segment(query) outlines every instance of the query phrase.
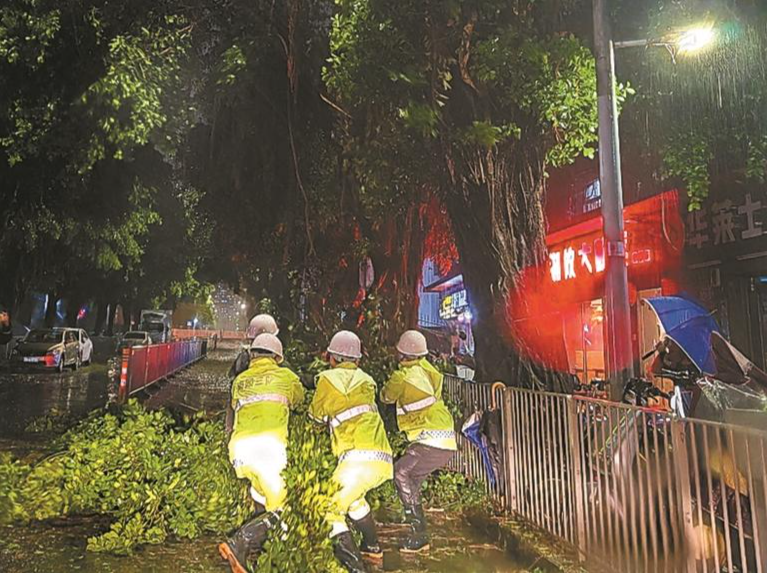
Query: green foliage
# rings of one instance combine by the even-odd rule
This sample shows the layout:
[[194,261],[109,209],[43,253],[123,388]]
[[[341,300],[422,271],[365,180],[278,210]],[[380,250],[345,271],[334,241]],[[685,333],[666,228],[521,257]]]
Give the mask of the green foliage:
[[[351,107],[378,108],[374,116],[380,128],[386,128],[388,110],[396,112],[401,120],[423,138],[432,139],[440,133],[458,142],[484,148],[493,147],[506,139],[519,140],[524,132],[527,145],[533,145],[533,137],[546,144],[547,164],[555,166],[570,162],[578,155],[592,155],[597,136],[596,83],[594,60],[589,50],[574,36],[538,34],[535,26],[523,21],[510,24],[498,19],[489,1],[483,26],[473,33],[468,69],[460,79],[451,73],[451,64],[462,57],[463,45],[454,28],[461,11],[457,6],[427,16],[419,6],[388,6],[375,0],[345,2],[335,19],[331,39],[331,57],[324,77],[329,88]],[[491,117],[474,117],[468,122],[457,113],[465,112],[462,101],[447,105],[457,95],[467,96],[457,89],[457,82],[473,81],[475,90],[491,106],[479,106]],[[437,45],[418,36],[424,26],[424,35],[435,35],[435,26],[443,28],[445,36]],[[623,99],[631,90],[619,86],[619,96]],[[396,153],[398,143],[394,142],[389,152]],[[426,81],[432,73],[436,81]]]
[[45,62],[47,51],[52,39],[58,31],[61,24],[60,11],[55,9],[51,10],[45,10],[45,2],[37,0],[25,0],[17,4],[10,4],[0,7],[0,57],[10,64],[16,64],[22,62],[28,62],[34,67],[38,67]]
[[[169,121],[168,111],[175,108],[165,101],[170,93],[177,97],[181,86],[181,72],[182,60],[188,47],[188,30],[183,19],[176,16],[166,16],[162,25],[152,29],[142,27],[135,34],[116,36],[110,40],[106,73],[87,89],[81,97],[81,103],[88,106],[88,114],[96,119],[101,129],[94,134],[85,162],[80,168],[81,173],[87,171],[111,149],[115,159],[121,159],[135,147],[146,145],[153,136],[158,137],[160,131]],[[160,147],[170,150],[166,140],[172,140],[172,132],[165,132],[157,142]],[[174,120],[183,120],[186,109]]]
[[205,532],[224,533],[238,526],[251,513],[251,504],[245,483],[236,479],[226,456],[225,435],[222,423],[198,417],[178,423],[163,411],[148,412],[134,401],[117,414],[96,413],[63,435],[57,444],[61,451],[31,466],[5,458],[0,461],[0,480],[9,485],[0,492],[0,518],[4,522],[26,522],[32,519],[40,520],[68,514],[104,514],[113,519],[109,531],[88,540],[88,549],[96,552],[130,553],[139,545],[160,543],[170,535],[182,538],[194,538]]
[[0,491],[0,523],[7,524],[16,521],[21,517],[27,515],[26,511],[20,503],[20,490],[30,470],[30,466],[17,462],[13,462],[10,453],[2,452],[0,455],[0,484],[3,488]]
[[247,60],[242,48],[236,44],[227,49],[223,54],[219,72],[221,77],[216,82],[220,84],[230,85],[235,83],[238,75],[244,71],[247,65]]
[[[505,130],[499,127],[493,125],[486,121],[474,121],[471,127],[466,130],[464,135],[464,139],[467,143],[486,148],[491,148],[497,144],[505,135]],[[519,130],[513,130],[517,138],[521,134]]]
[[[193,539],[206,532],[223,535],[235,529],[251,515],[252,505],[245,481],[236,479],[227,458],[223,425],[220,420],[208,420],[201,414],[177,422],[165,411],[148,411],[133,400],[117,413],[95,412],[54,441],[55,453],[34,463],[15,461],[7,454],[0,452],[0,523],[19,523],[77,514],[102,514],[113,519],[107,531],[88,540],[88,551],[127,554],[143,544],[160,544],[169,537]],[[325,515],[337,485],[330,480],[336,465],[327,429],[314,424],[305,413],[312,396],[309,392],[304,405],[293,414],[289,422],[288,465],[284,473],[288,495],[282,517],[283,526],[273,529],[255,565],[256,571],[331,572],[341,571],[334,557]],[[452,512],[489,509],[489,501],[481,485],[449,471],[433,473],[422,489],[426,506]],[[367,496],[373,509],[391,515],[402,511],[392,480],[388,481]],[[404,435],[396,430],[394,409],[384,409],[385,426],[396,457],[408,446]],[[55,415],[33,422],[29,430],[50,431],[62,423]]]
[[[440,470],[432,474],[422,485],[422,501],[425,508],[430,509],[443,510],[450,513],[459,514],[467,512],[490,512],[492,508],[491,502],[482,483],[470,480],[460,474],[445,470]],[[377,488],[369,494],[367,498],[373,509],[380,515],[391,517],[398,517],[402,515],[402,505],[396,491],[393,481],[388,481]]]
[[399,110],[399,115],[406,127],[414,130],[424,137],[437,137],[437,126],[439,115],[437,111],[429,106],[418,104],[410,101],[407,106]]
[[[0,228],[0,267],[15,271],[0,277],[0,301],[13,306],[32,288],[79,301],[108,296],[113,302],[131,300],[141,307],[155,297],[169,298],[194,288],[186,272],[196,273],[201,265],[191,257],[204,249],[212,225],[200,221],[197,194],[173,181],[172,166],[166,161],[174,155],[197,110],[192,103],[191,70],[192,24],[186,18],[187,9],[177,3],[132,2],[130,7],[98,1],[94,3],[58,3],[39,0],[10,0],[0,5],[0,181],[0,201],[3,224]],[[173,254],[156,247],[161,223],[176,242]],[[185,205],[171,209],[171,200]],[[171,231],[180,221],[186,228]]]
[[701,203],[708,195],[710,183],[710,164],[714,159],[709,137],[700,131],[696,133],[680,134],[672,137],[669,143],[664,149],[664,165],[666,172],[666,177],[679,179],[684,182],[689,198],[688,208],[692,211],[701,208]]
[[[284,472],[288,494],[284,510],[281,516],[285,528],[276,528],[270,532],[270,537],[258,559],[256,572],[342,572],[334,557],[332,546],[329,536],[330,526],[324,518],[337,486],[330,481],[337,462],[331,452],[330,437],[326,429],[313,423],[306,414],[306,409],[302,408],[292,416],[289,426],[288,466]],[[307,396],[307,405],[311,400],[311,396]]]
[[423,495],[426,506],[430,508],[439,508],[448,512],[485,511],[491,511],[490,500],[482,483],[469,480],[462,474],[446,471],[442,471],[433,474],[423,485]]
[[34,433],[60,433],[65,431],[72,426],[73,422],[72,416],[68,413],[64,412],[60,412],[54,409],[47,414],[33,419],[25,426],[25,432]]
[[[516,28],[508,28],[478,43],[471,68],[484,87],[498,92],[503,113],[508,119],[530,117],[538,124],[541,135],[551,133],[553,144],[547,152],[547,164],[554,166],[566,164],[578,155],[592,156],[597,139],[596,78],[593,58],[587,48],[573,36],[559,36],[542,39],[531,36],[526,32]],[[501,135],[520,137],[520,128],[513,122],[506,128],[499,128],[494,145]],[[477,142],[488,147],[489,137]],[[521,121],[521,126],[530,123]]]

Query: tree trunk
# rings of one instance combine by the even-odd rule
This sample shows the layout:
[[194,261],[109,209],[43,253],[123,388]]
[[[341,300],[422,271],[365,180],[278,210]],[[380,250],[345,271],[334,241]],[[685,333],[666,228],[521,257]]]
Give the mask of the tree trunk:
[[107,306],[107,318],[106,335],[111,337],[114,333],[114,323],[116,312],[117,302],[110,302]]
[[515,338],[512,319],[509,315],[509,298],[511,291],[517,288],[521,270],[542,261],[544,253],[543,181],[543,163],[535,149],[505,143],[488,150],[478,148],[457,150],[449,148],[446,156],[450,181],[445,200],[453,225],[464,279],[473,315],[473,332],[476,346],[477,380],[484,381],[500,380],[508,384],[529,386],[529,382],[520,380],[518,365],[525,355],[521,340]]
[[392,344],[404,329],[416,328],[418,321],[418,289],[423,258],[425,231],[420,212],[420,203],[415,203],[409,206],[406,216],[398,215],[389,216],[384,224],[374,229],[371,225],[366,225],[366,234],[375,248],[371,254],[375,277],[374,284],[371,290],[379,299],[382,317],[381,343]]
[[73,295],[71,295],[67,298],[66,311],[65,324],[69,327],[77,327],[77,323],[80,306],[80,300]]
[[56,319],[56,305],[58,301],[58,295],[54,292],[49,292],[47,298],[44,322],[45,327],[50,328],[54,327]]
[[96,300],[96,317],[94,326],[93,331],[95,335],[100,335],[104,329],[104,325],[107,313],[107,304],[102,300]]

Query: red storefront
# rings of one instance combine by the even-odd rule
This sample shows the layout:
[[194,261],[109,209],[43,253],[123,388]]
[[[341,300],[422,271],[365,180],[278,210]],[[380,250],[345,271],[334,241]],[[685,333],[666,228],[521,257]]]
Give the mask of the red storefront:
[[[546,266],[530,270],[523,276],[522,287],[509,305],[514,336],[520,347],[536,359],[558,369],[575,374],[584,382],[605,376],[605,359],[603,319],[603,299],[605,268],[605,244],[602,232],[602,218],[594,207],[595,214],[575,224],[548,234],[546,239],[548,260]],[[644,297],[678,292],[684,239],[684,226],[679,214],[679,199],[677,190],[670,190],[626,206],[624,210],[626,257],[633,321],[633,341],[636,361],[651,348],[658,335],[655,318],[650,310],[640,303]]]

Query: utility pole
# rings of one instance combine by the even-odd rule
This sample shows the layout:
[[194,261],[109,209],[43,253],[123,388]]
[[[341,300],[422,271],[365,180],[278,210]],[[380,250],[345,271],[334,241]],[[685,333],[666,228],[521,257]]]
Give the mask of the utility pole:
[[628,281],[625,258],[622,179],[615,86],[614,51],[607,4],[607,0],[593,0],[593,20],[596,58],[598,121],[598,147],[603,229],[606,251],[604,318],[604,330],[607,353],[606,373],[610,388],[610,397],[614,400],[620,400],[624,383],[634,375]]

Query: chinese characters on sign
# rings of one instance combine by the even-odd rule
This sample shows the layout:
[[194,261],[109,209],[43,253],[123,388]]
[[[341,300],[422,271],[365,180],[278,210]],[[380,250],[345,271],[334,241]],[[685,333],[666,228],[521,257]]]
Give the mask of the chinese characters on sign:
[[688,213],[686,227],[686,240],[688,245],[699,249],[708,244],[716,246],[725,245],[758,237],[766,233],[764,212],[760,214],[764,206],[760,198],[753,199],[751,193],[745,193],[740,203],[735,203],[729,199],[712,203],[711,207]]
[[[556,283],[565,280],[570,280],[582,276],[602,273],[606,266],[604,237],[599,237],[592,240],[582,241],[579,247],[569,245],[562,249],[552,249],[549,253],[549,265],[551,280]],[[625,259],[627,265],[632,265],[648,263],[652,260],[652,253],[650,249],[640,249],[631,251],[627,249]]]
[[452,294],[445,296],[442,301],[439,312],[440,319],[451,319],[456,318],[463,312],[468,309],[467,294],[466,290],[463,289]]

